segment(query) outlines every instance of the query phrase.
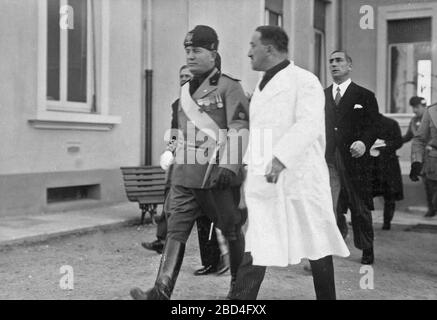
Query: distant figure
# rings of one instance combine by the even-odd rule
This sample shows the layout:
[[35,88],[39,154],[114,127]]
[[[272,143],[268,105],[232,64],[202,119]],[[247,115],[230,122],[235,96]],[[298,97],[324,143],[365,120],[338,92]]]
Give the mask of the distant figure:
[[428,206],[428,210],[424,217],[432,217],[436,215],[437,207],[437,106],[434,105],[427,108],[424,113],[421,123],[413,139],[411,154],[411,163],[410,179],[413,181],[419,181],[419,175],[423,177],[425,184]]
[[426,109],[426,100],[423,98],[416,96],[415,96],[410,99],[409,103],[412,108],[415,115],[411,120],[407,132],[402,138],[403,143],[406,143],[412,140],[416,133],[421,123],[423,115]]
[[402,139],[401,130],[397,122],[380,114],[378,122],[378,139],[372,147],[370,151],[372,158],[372,184],[373,196],[383,196],[384,200],[383,225],[382,230],[390,230],[395,210],[395,201],[403,200],[403,186],[400,166],[396,151],[402,147]]

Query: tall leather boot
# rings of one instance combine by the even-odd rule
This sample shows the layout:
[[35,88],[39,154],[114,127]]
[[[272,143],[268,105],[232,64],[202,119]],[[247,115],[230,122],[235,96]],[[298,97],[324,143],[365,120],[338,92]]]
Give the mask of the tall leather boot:
[[230,300],[256,300],[258,295],[259,290],[265,275],[266,270],[266,266],[257,266],[253,265],[253,260],[251,254],[245,251],[242,262],[239,267],[236,277],[231,276],[231,287],[229,292],[226,298]]
[[245,241],[244,236],[241,232],[241,230],[237,231],[237,236],[235,240],[228,240],[229,252],[229,259],[231,278],[230,289],[228,295],[230,297],[235,286],[237,275],[238,269],[243,259],[245,245]]
[[385,230],[390,230],[391,226],[391,222],[393,218],[395,210],[395,201],[393,200],[384,200],[384,204],[383,221],[383,225],[382,229]]
[[185,248],[185,243],[180,242],[172,239],[167,239],[161,259],[161,261],[157,277],[154,287],[145,292],[138,288],[131,289],[130,293],[133,299],[138,300],[169,300],[172,294],[183,260]]
[[336,300],[335,284],[334,277],[334,270],[332,256],[327,256],[318,260],[310,260],[311,268],[312,268],[313,280],[316,296],[317,300]]

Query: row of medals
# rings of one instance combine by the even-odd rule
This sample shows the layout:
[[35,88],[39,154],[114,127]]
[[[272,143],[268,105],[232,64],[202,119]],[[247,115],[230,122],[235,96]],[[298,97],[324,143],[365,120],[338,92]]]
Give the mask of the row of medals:
[[207,112],[211,111],[211,109],[210,105],[215,104],[217,104],[217,108],[223,108],[223,102],[221,96],[218,94],[216,94],[212,97],[207,97],[202,99],[198,99],[197,101],[198,107],[199,105],[200,112],[206,111]]

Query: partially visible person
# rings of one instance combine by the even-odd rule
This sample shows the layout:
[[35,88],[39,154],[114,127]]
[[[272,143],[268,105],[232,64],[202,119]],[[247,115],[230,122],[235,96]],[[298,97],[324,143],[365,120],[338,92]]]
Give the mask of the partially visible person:
[[[156,236],[156,240],[152,242],[142,242],[141,245],[146,249],[154,251],[161,254],[163,250],[165,241],[167,234],[167,221],[168,217],[165,208],[165,204],[164,204],[162,212],[160,216],[156,218],[157,225]],[[178,120],[177,115],[178,111],[179,99],[177,99],[171,104],[172,110],[172,117],[171,121],[172,137],[170,137],[170,143],[177,140],[177,136]],[[186,65],[182,65],[179,70],[179,82],[180,86],[181,86],[192,78],[192,74]],[[164,193],[165,203],[170,189],[170,180],[172,168],[171,165],[166,172],[166,185]]]
[[412,108],[413,112],[415,115],[410,121],[407,132],[406,133],[402,138],[402,142],[405,143],[411,141],[416,134],[419,127],[421,123],[423,115],[426,109],[426,100],[423,98],[418,96],[414,96],[410,99],[409,103]]
[[401,130],[397,121],[384,116],[380,113],[378,121],[378,139],[370,150],[372,173],[372,188],[374,197],[382,196],[384,200],[383,223],[382,230],[390,230],[395,210],[395,202],[403,199],[403,187],[401,171],[398,157],[395,152],[402,147],[402,139]]
[[[198,233],[200,255],[202,267],[194,272],[194,275],[206,275],[212,273],[216,273],[220,274],[226,272],[229,268],[226,260],[221,254],[219,247],[215,230],[214,229],[210,237],[209,235],[210,227],[212,222],[207,216],[199,217],[196,222]],[[141,245],[146,249],[155,251],[160,254],[162,253],[167,235],[167,227],[168,213],[164,204],[163,210],[157,221],[156,241],[150,242],[142,242]],[[170,142],[177,141],[178,117],[179,98],[172,105],[172,116],[171,123],[172,135]],[[179,82],[181,87],[187,82],[191,80],[193,76],[187,65],[183,65],[179,71]],[[172,166],[170,166],[166,172],[166,176],[165,201],[166,203],[171,183]],[[221,60],[217,53],[216,61],[216,65],[220,70],[221,64]]]
[[[352,68],[352,58],[343,50],[336,50],[329,57],[329,67],[334,83],[325,90],[326,148],[325,156],[328,164],[331,181],[331,187],[334,209],[338,211],[338,200],[342,191],[342,202],[347,203],[351,210],[351,218],[355,247],[363,251],[361,264],[374,264],[374,251],[373,247],[374,235],[372,220],[373,201],[371,179],[371,162],[369,152],[377,137],[377,129],[378,105],[374,93],[354,83],[351,78]],[[344,216],[337,214],[340,229],[344,229]]]
[[246,253],[237,274],[237,278],[228,295],[229,299],[247,300],[256,299],[268,265],[283,267],[300,263],[302,259],[310,259],[314,288],[317,299],[336,299],[333,259],[333,254],[344,257],[350,255],[347,247],[336,225],[329,185],[329,175],[324,156],[325,144],[324,117],[324,98],[323,89],[317,78],[312,73],[297,66],[288,59],[288,36],[282,28],[270,26],[260,26],[254,31],[250,44],[249,56],[253,70],[266,72],[258,83],[250,103],[250,120],[249,147],[258,146],[259,134],[271,134],[272,152],[268,152],[266,147],[261,155],[253,150],[246,155],[247,167],[247,179],[245,183],[245,201],[248,212],[248,220],[246,236]]
[[419,176],[423,177],[425,184],[428,206],[428,210],[424,217],[435,217],[437,210],[437,105],[434,105],[427,108],[424,113],[421,123],[412,141],[410,179],[413,181],[419,181]]

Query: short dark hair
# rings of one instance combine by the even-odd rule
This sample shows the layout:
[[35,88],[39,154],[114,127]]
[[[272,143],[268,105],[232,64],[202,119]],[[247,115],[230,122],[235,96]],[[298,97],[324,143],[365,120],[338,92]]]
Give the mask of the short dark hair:
[[273,45],[279,52],[288,53],[288,45],[289,39],[286,33],[282,28],[275,26],[258,26],[255,31],[261,33],[261,41],[264,45],[269,44]]
[[426,100],[423,98],[418,96],[414,96],[410,98],[409,102],[410,106],[415,107],[413,106],[422,105],[426,105]]
[[339,49],[341,50],[336,50],[331,53],[331,57],[334,53],[342,53],[344,54],[347,61],[348,62],[351,64],[352,64],[352,59],[349,54],[348,54],[346,50],[345,50]]

